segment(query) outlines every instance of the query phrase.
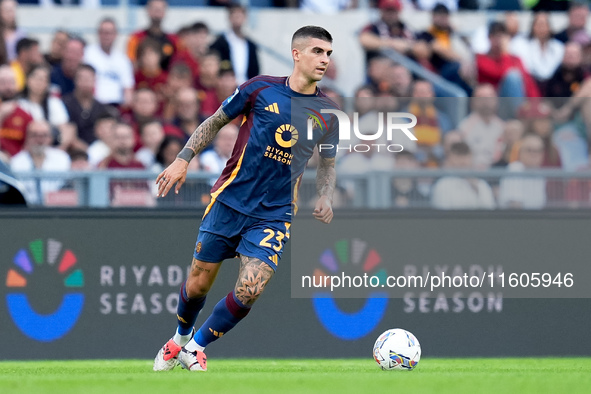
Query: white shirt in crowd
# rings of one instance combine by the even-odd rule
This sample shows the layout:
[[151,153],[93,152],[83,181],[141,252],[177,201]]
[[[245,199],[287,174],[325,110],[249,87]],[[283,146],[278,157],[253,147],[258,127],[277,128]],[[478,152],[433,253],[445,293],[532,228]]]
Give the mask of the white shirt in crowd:
[[483,118],[477,113],[471,113],[468,117],[461,121],[458,128],[465,141],[469,146],[473,154],[474,166],[479,169],[486,169],[500,159],[504,149],[503,137],[504,129],[504,122],[497,116],[491,118],[490,122],[485,122]]
[[[32,204],[43,204],[43,197],[46,193],[59,190],[64,184],[64,180],[24,180],[22,183],[25,190],[25,196],[28,202]],[[67,153],[59,149],[51,147],[45,147],[45,159],[40,169],[42,171],[66,171],[70,170],[71,162]],[[28,151],[24,150],[11,157],[10,166],[13,172],[18,172],[35,171],[33,160]]]
[[133,88],[135,83],[133,73],[132,65],[130,61],[124,53],[113,49],[110,54],[105,53],[97,44],[86,46],[84,57],[84,61],[95,68],[96,72],[95,97],[98,101],[105,104],[118,103],[122,103],[124,98],[123,93],[124,89]]
[[223,157],[219,155],[216,151],[212,149],[205,152],[201,154],[200,159],[201,168],[205,171],[211,173],[217,174],[221,174],[224,168],[229,157]]
[[[56,97],[50,96],[48,99],[48,118],[47,120],[51,126],[59,126],[69,122],[69,116],[66,108],[62,100]],[[26,99],[18,99],[18,105],[21,109],[30,114],[33,119],[37,121],[41,121],[46,120],[42,106]]]
[[[546,204],[546,180],[542,177],[528,177],[524,175],[523,177],[514,176],[502,178],[500,182],[499,197],[499,205],[503,208],[512,208],[512,203],[519,204],[524,209],[542,209]],[[522,162],[513,162],[508,165],[507,169],[511,172],[524,172],[526,169]]]
[[538,39],[531,39],[527,40],[512,41],[510,45],[510,53],[520,58],[526,70],[535,78],[539,80],[546,80],[552,77],[554,73],[561,63],[564,55],[564,44],[556,39],[550,39],[543,49]]
[[231,62],[238,85],[240,85],[248,79],[247,75],[249,59],[249,50],[247,42],[244,38],[239,37],[231,30],[224,32],[224,35],[229,45]]
[[496,205],[492,189],[485,180],[477,179],[473,182],[463,178],[449,176],[442,178],[436,182],[432,190],[431,201],[433,207],[437,209],[494,209]]
[[142,147],[137,151],[134,158],[143,164],[145,168],[150,168],[154,165],[155,161],[155,154],[150,149],[146,147]]
[[92,168],[96,168],[100,162],[104,160],[108,156],[109,156],[111,151],[107,144],[101,140],[97,139],[90,145],[87,151],[89,164]]

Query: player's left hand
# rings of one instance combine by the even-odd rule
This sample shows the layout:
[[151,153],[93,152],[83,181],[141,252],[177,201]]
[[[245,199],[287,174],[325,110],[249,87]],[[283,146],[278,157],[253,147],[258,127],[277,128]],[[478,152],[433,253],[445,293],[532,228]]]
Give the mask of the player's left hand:
[[321,196],[316,203],[315,208],[313,212],[313,216],[318,220],[322,222],[327,224],[331,222],[333,215],[332,205],[330,201],[327,196]]

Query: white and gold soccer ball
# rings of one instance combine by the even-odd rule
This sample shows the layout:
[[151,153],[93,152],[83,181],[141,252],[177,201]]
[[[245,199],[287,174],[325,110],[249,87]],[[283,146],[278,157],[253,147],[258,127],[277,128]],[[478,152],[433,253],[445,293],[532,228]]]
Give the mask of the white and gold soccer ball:
[[373,352],[374,359],[383,370],[412,370],[418,365],[421,355],[421,349],[420,344],[416,337],[408,331],[398,328],[394,328],[386,331],[379,336],[374,345]]

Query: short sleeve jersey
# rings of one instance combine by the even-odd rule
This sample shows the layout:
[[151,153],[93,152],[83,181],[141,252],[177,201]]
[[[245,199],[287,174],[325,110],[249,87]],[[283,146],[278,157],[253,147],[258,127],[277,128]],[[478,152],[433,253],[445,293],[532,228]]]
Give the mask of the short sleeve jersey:
[[[232,153],[220,177],[212,188],[212,202],[217,200],[246,215],[262,219],[291,222],[292,204],[295,204],[292,191],[304,171],[307,161],[312,155],[315,145],[324,144],[320,155],[328,158],[335,157],[338,143],[338,122],[334,115],[324,114],[322,118],[322,127],[317,127],[319,122],[313,123],[311,132],[307,132],[307,128],[312,122],[308,120],[323,109],[338,109],[337,105],[329,99],[318,89],[315,94],[307,95],[296,92],[290,88],[288,77],[257,76],[244,83],[229,97],[222,104],[223,111],[230,118],[242,117],[239,134]],[[299,100],[300,104],[294,105],[294,99]]]

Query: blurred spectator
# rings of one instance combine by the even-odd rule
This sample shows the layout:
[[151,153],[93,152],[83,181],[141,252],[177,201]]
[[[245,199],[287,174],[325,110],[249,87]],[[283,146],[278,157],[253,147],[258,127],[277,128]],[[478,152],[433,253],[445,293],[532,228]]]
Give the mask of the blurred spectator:
[[[428,43],[430,55],[429,62],[437,73],[446,79],[456,84],[466,91],[468,95],[471,95],[471,88],[465,81],[460,74],[460,70],[462,63],[467,62],[471,57],[470,50],[459,36],[455,32],[450,23],[449,15],[450,11],[446,5],[438,3],[432,9],[432,24],[428,30],[417,35],[417,42],[424,42]],[[451,1],[448,3],[455,3]]]
[[99,163],[98,168],[103,169],[144,169],[143,164],[135,159],[134,153],[135,139],[132,127],[124,123],[118,123],[114,126],[113,133],[113,144],[110,155],[101,162]]
[[504,25],[498,22],[493,22],[490,26],[489,30],[490,50],[486,55],[477,53],[476,58],[478,82],[482,84],[492,84],[497,90],[499,97],[539,97],[540,95],[537,85],[533,79],[524,68],[522,63],[519,58],[508,53],[509,36]]
[[87,151],[89,158],[89,163],[92,168],[96,168],[100,162],[110,155],[111,149],[113,145],[113,138],[115,125],[117,124],[117,119],[109,114],[105,114],[96,120],[94,127],[95,141],[90,144]]
[[581,45],[575,42],[568,42],[565,46],[564,56],[561,64],[547,83],[545,87],[545,97],[556,97],[561,98],[570,97],[578,91],[585,78],[585,74],[582,65],[582,50]]
[[[418,191],[415,178],[405,178],[400,176],[392,177],[391,186],[392,207],[397,208],[401,208],[418,207],[426,205],[428,199]],[[395,169],[398,170],[407,170],[414,171],[420,168],[419,164],[413,154],[407,151],[402,151],[396,154]]]
[[463,136],[460,132],[456,130],[452,130],[447,133],[443,136],[443,140],[442,143],[443,147],[444,157],[446,157],[450,154],[451,148],[451,146],[457,143],[464,142]]
[[541,168],[543,161],[544,145],[542,140],[538,135],[528,134],[521,139],[519,146],[519,160],[509,164],[508,169],[511,172],[517,172],[524,173],[524,176],[514,176],[502,178],[500,183],[499,198],[499,205],[503,208],[532,209],[542,209],[546,203],[546,180],[542,177],[527,176],[526,174],[529,170]]
[[247,9],[240,5],[234,4],[228,7],[228,14],[230,29],[219,35],[210,48],[218,52],[222,63],[221,68],[233,68],[239,85],[247,80],[259,74],[259,64],[256,44],[247,38],[243,31],[243,26],[247,19]]
[[[492,189],[485,180],[474,178],[466,178],[458,176],[445,176],[437,181],[433,187],[432,191],[431,200],[432,206],[437,209],[494,209],[496,205]],[[473,168],[472,155],[469,146],[462,141],[451,146],[449,154],[445,159],[444,168],[452,170],[468,170]]]
[[0,97],[1,101],[0,106],[0,152],[9,157],[16,154],[23,148],[25,141],[26,128],[33,119],[30,115],[18,107],[15,97],[17,93],[14,73],[12,67],[3,64],[0,68]]
[[[554,125],[551,116],[552,108],[548,103],[535,100],[531,100],[521,106],[518,113],[520,118],[524,122],[526,129],[526,133],[537,135],[542,139],[544,146],[543,158],[541,167],[561,167],[561,161],[558,151],[552,141],[552,135],[554,131]],[[518,148],[516,147],[514,157],[516,160],[518,155]]]
[[416,143],[418,149],[416,153],[418,159],[424,166],[431,167],[438,167],[439,162],[442,158],[442,148],[441,144],[443,135],[453,129],[451,121],[447,115],[436,108],[434,104],[435,98],[433,87],[430,82],[423,80],[418,80],[413,84],[412,98],[408,106],[407,111],[417,117],[417,124],[413,129],[413,133],[417,139]]
[[[42,171],[69,171],[71,166],[71,162],[68,154],[59,149],[51,147],[52,139],[52,135],[50,125],[46,122],[42,120],[30,122],[27,128],[27,133],[25,149],[14,156],[11,160],[11,169],[16,172],[39,170]],[[44,197],[46,193],[59,190],[64,182],[60,180],[41,180],[37,179],[23,182],[27,199],[29,203],[40,205],[44,203]]]
[[[161,143],[156,156],[156,161],[152,167],[152,171],[156,172],[160,172],[166,168],[175,160],[177,155],[183,148],[185,143],[179,138],[175,136],[167,135]],[[195,171],[199,170],[199,159],[194,159],[189,164],[188,169],[191,171]]]
[[165,136],[162,125],[156,119],[145,123],[141,126],[140,131],[142,148],[137,151],[134,157],[143,164],[145,168],[151,168],[155,162],[155,157],[160,146]]
[[43,55],[46,62],[52,67],[56,66],[60,64],[68,42],[70,38],[69,34],[64,30],[60,29],[56,30],[52,39],[49,52]]
[[191,71],[194,82],[198,79],[201,58],[208,52],[209,44],[209,28],[202,22],[197,22],[191,25],[181,28],[177,34],[179,41],[179,48],[172,60],[172,65],[184,63]]
[[550,27],[548,14],[540,12],[534,15],[528,40],[521,44],[514,44],[510,46],[510,53],[519,57],[525,68],[529,73],[533,77],[539,82],[543,82],[551,78],[563,59],[564,53],[564,44],[554,38]]
[[98,8],[101,4],[100,0],[39,0],[39,4],[46,7],[61,6],[65,6],[80,5],[81,7],[92,8]]
[[443,5],[449,10],[454,12],[458,10],[458,0],[411,0],[412,2],[418,9],[428,11],[432,11],[439,5]]
[[161,60],[160,43],[150,38],[145,38],[139,45],[137,51],[137,57],[136,70],[134,74],[136,89],[148,88],[156,93],[158,103],[162,103],[164,98],[163,90],[167,79],[167,73],[161,67]]
[[357,0],[300,0],[300,10],[307,12],[318,14],[336,14],[347,9],[356,7]]
[[478,85],[474,90],[474,96],[471,100],[471,113],[459,124],[458,128],[463,137],[464,141],[469,145],[473,156],[474,166],[478,169],[486,169],[501,158],[504,149],[503,136],[504,125],[502,120],[497,116],[498,102],[497,95],[493,86],[489,84]]
[[200,115],[203,120],[215,113],[219,107],[219,104],[216,91],[217,82],[220,70],[220,60],[218,55],[214,52],[210,52],[202,58],[199,80],[196,83],[199,96],[200,108]]
[[14,73],[11,67],[7,65],[0,65],[0,104],[14,99],[18,93]]
[[70,120],[77,128],[77,147],[84,151],[96,138],[94,134],[94,123],[108,111],[108,107],[98,102],[94,97],[94,92],[96,76],[95,70],[91,65],[83,64],[79,66],[75,76],[75,88],[73,92],[63,97],[63,101],[67,109]]
[[115,20],[109,17],[101,19],[98,29],[98,44],[89,45],[85,48],[84,61],[93,67],[96,71],[95,97],[100,103],[118,106],[129,106],[131,103],[134,85],[135,82],[131,63],[129,59],[122,51],[117,50],[113,47],[118,35],[118,30]]
[[181,89],[192,88],[194,83],[191,71],[187,65],[183,63],[176,63],[172,65],[165,84],[162,89],[165,102],[163,102],[160,110],[162,119],[166,121],[172,121],[175,115],[176,110],[175,107],[175,96]]
[[129,112],[122,114],[122,120],[127,124],[131,125],[136,137],[136,146],[140,147],[140,126],[144,123],[151,120],[156,116],[157,106],[158,105],[156,95],[153,91],[147,88],[140,88],[133,93],[132,105]]
[[366,58],[367,64],[374,57],[379,55],[381,49],[393,49],[401,53],[405,53],[410,49],[414,35],[399,18],[400,13],[402,6],[400,0],[378,0],[378,7],[380,10],[380,20],[363,28],[359,38],[361,44],[366,53]]
[[220,175],[225,166],[227,161],[231,156],[238,134],[239,128],[235,125],[231,123],[221,128],[213,141],[214,149],[204,152],[200,157],[200,164],[202,169],[207,172]]
[[88,154],[84,151],[79,150],[75,150],[70,153],[71,167],[71,171],[87,171],[92,169],[89,162],[89,158]]
[[231,96],[235,91],[237,87],[237,82],[234,71],[231,69],[222,69],[220,71],[216,85],[217,107],[221,106],[222,102],[227,98]]
[[26,80],[26,76],[34,66],[39,65],[43,62],[43,58],[39,48],[39,43],[37,40],[28,38],[22,38],[17,43],[16,47],[17,57],[11,64],[12,69],[13,69],[16,82],[17,90],[19,92],[23,90]]
[[389,75],[391,83],[390,84],[392,91],[393,95],[400,98],[409,98],[411,95],[411,89],[413,80],[412,75],[409,70],[405,67],[399,64],[395,64],[390,67]]
[[[527,39],[520,31],[520,24],[519,13],[513,11],[504,13],[504,21],[503,23],[509,36],[509,46],[518,45],[522,45]],[[483,24],[471,35],[470,44],[473,53],[478,54],[487,54],[490,50],[489,32],[490,28],[488,24]]]
[[375,96],[372,87],[365,84],[356,90],[355,95],[354,109],[360,119],[360,123],[362,123],[363,116],[367,114],[376,110]]
[[589,12],[589,6],[586,2],[574,1],[570,1],[568,13],[568,25],[564,30],[554,35],[554,38],[565,44],[570,41],[573,41],[583,45],[591,42],[591,37],[586,30],[587,19]]
[[388,77],[394,64],[392,60],[382,55],[378,55],[371,58],[368,62],[367,74],[368,84],[372,86],[373,90],[377,93],[388,93],[392,88],[390,84],[392,79]]
[[173,120],[173,125],[183,131],[185,140],[188,140],[199,125],[201,123],[199,117],[199,109],[198,92],[192,88],[183,88],[178,90],[174,100],[175,116]]
[[69,120],[69,116],[66,108],[62,100],[49,94],[49,79],[50,71],[48,67],[44,65],[39,65],[32,68],[27,75],[26,84],[22,93],[22,97],[18,101],[19,107],[32,116],[33,120],[40,121],[44,120],[48,122],[53,130],[54,136],[58,141],[61,148],[66,149],[75,142],[75,130],[68,124]]
[[162,22],[166,15],[167,8],[167,4],[166,0],[149,0],[146,5],[146,10],[149,18],[150,24],[147,29],[133,33],[129,39],[127,47],[127,55],[137,69],[138,48],[144,39],[149,38],[158,43],[159,52],[161,61],[160,67],[164,70],[168,70],[169,64],[177,49],[178,45],[178,41],[175,35],[164,32],[162,28]]
[[51,82],[56,94],[63,96],[70,93],[74,90],[74,80],[75,74],[83,59],[85,43],[83,39],[79,37],[71,37],[66,45],[66,46],[62,60],[59,65],[53,67],[51,74]]
[[[143,124],[156,118],[157,118],[157,113],[158,105],[155,93],[151,90],[147,88],[140,88],[134,92],[132,104],[130,110],[122,115],[123,122],[131,125],[136,137],[136,150],[141,147],[140,129]],[[165,134],[179,137],[183,135],[181,131],[175,127],[169,124],[163,124],[163,127]]]
[[16,43],[22,38],[26,37],[26,33],[17,26],[16,15],[18,3],[14,0],[2,0],[0,4],[0,25],[2,26],[3,36],[6,46],[6,54],[9,62],[16,59]]
[[497,162],[493,164],[493,167],[506,167],[512,160],[511,155],[514,149],[514,147],[523,136],[525,132],[525,128],[523,124],[520,120],[512,119],[505,122],[504,127],[503,140],[505,144],[505,148],[502,156]]

